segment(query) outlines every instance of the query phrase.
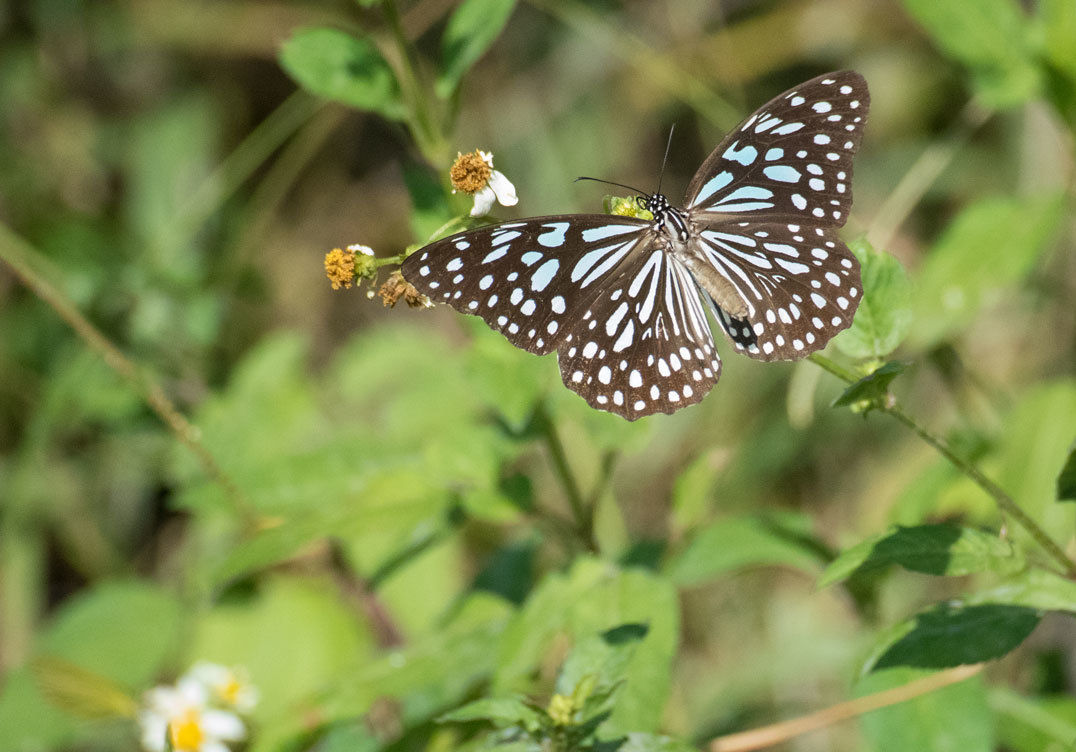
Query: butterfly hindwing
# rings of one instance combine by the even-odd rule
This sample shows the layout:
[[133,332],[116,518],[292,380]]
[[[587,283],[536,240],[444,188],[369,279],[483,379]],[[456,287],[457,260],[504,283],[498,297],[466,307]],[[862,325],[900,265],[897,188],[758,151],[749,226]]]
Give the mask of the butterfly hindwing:
[[798,359],[822,348],[836,334],[850,325],[862,293],[859,263],[833,229],[790,224],[741,222],[700,231],[698,242],[703,255],[735,288],[746,303],[746,312],[737,317],[714,304],[715,318],[737,350],[754,358],[767,361]]
[[701,224],[756,217],[764,221],[782,221],[831,227],[843,227],[852,205],[852,159],[861,141],[870,102],[866,81],[858,73],[846,70],[819,76],[779,95],[748,117],[719,144],[696,173],[686,193],[686,205],[691,218]]
[[591,302],[568,341],[560,347],[559,362],[563,383],[581,395],[591,406],[616,413],[631,420],[658,412],[671,413],[682,407],[699,402],[711,389],[720,376],[720,362],[700,299],[691,276],[682,264],[660,247],[655,247],[605,285],[601,296]]

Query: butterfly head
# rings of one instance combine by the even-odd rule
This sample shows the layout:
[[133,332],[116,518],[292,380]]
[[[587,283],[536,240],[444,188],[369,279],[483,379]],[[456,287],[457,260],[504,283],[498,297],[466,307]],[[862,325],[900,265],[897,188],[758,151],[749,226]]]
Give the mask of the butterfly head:
[[653,193],[646,202],[646,208],[653,215],[655,228],[662,229],[673,239],[684,243],[688,238],[688,226],[685,218],[680,211],[672,207],[665,196],[659,193]]

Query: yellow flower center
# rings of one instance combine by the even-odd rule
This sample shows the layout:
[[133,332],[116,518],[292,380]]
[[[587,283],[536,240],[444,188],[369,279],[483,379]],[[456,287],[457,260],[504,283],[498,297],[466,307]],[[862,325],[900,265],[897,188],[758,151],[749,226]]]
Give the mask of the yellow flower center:
[[217,690],[218,694],[223,702],[234,707],[237,704],[242,685],[234,676],[230,676],[227,682],[218,685]]
[[331,283],[332,289],[337,290],[342,288],[349,289],[355,276],[355,254],[337,248],[326,254],[324,262],[326,274]]
[[450,170],[450,179],[453,187],[457,190],[472,194],[477,192],[486,186],[492,173],[492,169],[482,157],[478,149],[471,153],[459,155]]
[[197,752],[203,741],[204,734],[199,723],[200,719],[197,711],[192,709],[186,711],[182,716],[172,719],[169,723],[169,731],[172,748],[178,752]]

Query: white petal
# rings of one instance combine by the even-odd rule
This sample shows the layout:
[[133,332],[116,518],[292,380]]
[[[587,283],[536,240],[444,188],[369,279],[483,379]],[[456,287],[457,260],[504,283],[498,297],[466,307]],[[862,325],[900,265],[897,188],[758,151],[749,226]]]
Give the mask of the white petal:
[[252,710],[258,703],[260,699],[260,694],[256,687],[247,684],[240,689],[236,698],[235,705],[236,709],[245,712]]
[[156,713],[148,711],[141,711],[138,717],[139,724],[142,730],[141,739],[142,746],[151,752],[164,752],[166,746],[167,720],[162,716]]
[[474,206],[470,212],[470,216],[477,217],[488,214],[494,203],[496,196],[494,190],[488,185],[474,194]]
[[173,687],[159,686],[146,692],[144,696],[145,703],[149,710],[164,717],[166,720],[182,713],[186,707],[186,703],[182,694]]
[[[232,676],[232,672],[227,668],[218,664],[207,663],[203,662],[196,665],[191,672],[192,674],[201,667],[205,677],[213,676],[213,680],[202,679],[210,684],[215,684],[224,683],[230,680]],[[355,253],[359,253],[370,256],[376,255],[370,246],[358,244],[347,245],[347,250]]]
[[499,202],[504,206],[515,206],[518,202],[518,198],[513,184],[499,171],[493,170],[489,182],[489,186],[495,194]]
[[185,708],[191,708],[200,709],[209,704],[209,690],[203,682],[189,675],[181,677],[177,682],[176,689],[184,704]]
[[214,740],[204,740],[200,746],[198,752],[232,752],[224,743]]
[[489,167],[493,168],[493,156],[491,152],[486,152],[478,150],[480,156],[486,163]]
[[238,716],[232,713],[218,710],[205,710],[201,715],[201,726],[207,736],[225,740],[239,740],[246,737],[246,728]]

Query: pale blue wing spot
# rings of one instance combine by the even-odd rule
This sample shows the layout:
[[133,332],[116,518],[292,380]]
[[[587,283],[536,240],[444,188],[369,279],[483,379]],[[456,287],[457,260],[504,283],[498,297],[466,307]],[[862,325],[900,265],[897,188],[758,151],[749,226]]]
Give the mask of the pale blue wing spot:
[[723,155],[724,158],[741,164],[747,166],[753,164],[758,155],[758,150],[749,144],[737,149],[739,142],[737,141],[728,148]]
[[777,135],[788,135],[797,132],[806,126],[801,122],[793,122],[791,123],[787,123],[775,129],[773,133]]
[[783,157],[785,151],[781,148],[775,147],[767,150],[763,158],[767,161],[774,161]]
[[801,173],[793,167],[786,165],[772,165],[763,168],[763,174],[768,177],[779,182],[794,183],[800,181]]
[[510,231],[495,236],[491,241],[491,245],[496,246],[509,242],[521,236],[521,233],[517,231]]
[[543,257],[543,253],[535,251],[529,251],[521,255],[521,262],[527,266],[531,266]]
[[775,117],[771,117],[759,123],[754,129],[756,133],[761,133],[781,123],[782,119]]
[[607,225],[600,227],[587,229],[582,232],[582,237],[585,242],[591,242],[631,232],[639,231],[640,227],[635,225],[614,224],[616,225]]
[[482,261],[483,264],[490,263],[499,259],[505,256],[507,252],[507,248],[499,248],[489,253]]
[[719,190],[725,187],[731,183],[733,179],[732,173],[728,171],[723,171],[705,183],[694,201],[695,205],[701,203]]
[[531,278],[531,289],[535,291],[542,291],[548,286],[555,276],[561,263],[556,259],[549,259],[537,269]]
[[551,228],[549,232],[544,233],[538,237],[538,242],[542,245],[550,248],[559,247],[563,245],[565,241],[565,235],[570,223],[566,222],[545,224],[542,227]]
[[764,200],[772,198],[774,195],[771,190],[758,186],[744,186],[739,188],[721,200],[720,205],[732,202],[748,200]]
[[747,202],[743,203],[729,203],[707,208],[706,211],[713,212],[729,212],[752,211],[771,208],[775,206],[773,202]]

